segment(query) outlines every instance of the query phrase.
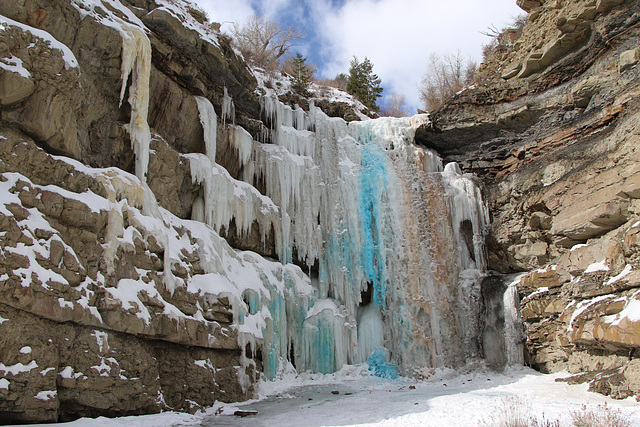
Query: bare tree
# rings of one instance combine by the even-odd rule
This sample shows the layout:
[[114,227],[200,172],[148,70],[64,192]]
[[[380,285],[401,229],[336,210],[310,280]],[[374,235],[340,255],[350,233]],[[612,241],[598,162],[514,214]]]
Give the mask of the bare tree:
[[472,81],[476,67],[475,61],[465,60],[459,50],[454,54],[446,54],[441,56],[436,53],[430,54],[428,62],[428,69],[419,87],[420,97],[428,111],[433,111]]
[[385,107],[381,110],[380,114],[381,116],[396,117],[404,117],[408,116],[408,110],[405,104],[405,95],[394,92],[391,95],[390,99]]
[[235,46],[238,48],[244,57],[251,65],[274,71],[278,69],[280,64],[280,60],[294,45],[295,41],[303,38],[304,34],[293,28],[283,29],[276,23],[269,20],[261,16],[254,15],[248,19],[246,23],[242,26],[234,24],[233,34]]
[[501,53],[510,50],[518,39],[519,39],[528,20],[528,17],[525,13],[512,18],[510,25],[501,29],[499,29],[493,24],[488,27],[486,31],[479,32],[492,40],[489,43],[482,46],[482,50],[483,62],[486,62],[491,55],[495,52]]

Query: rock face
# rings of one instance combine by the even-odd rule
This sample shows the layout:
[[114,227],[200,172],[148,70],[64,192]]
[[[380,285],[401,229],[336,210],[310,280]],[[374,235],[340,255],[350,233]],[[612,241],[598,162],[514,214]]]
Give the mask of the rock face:
[[423,127],[416,137],[425,145],[435,149],[447,160],[460,162],[465,170],[474,172],[483,179],[492,217],[489,250],[489,267],[502,273],[525,272],[518,286],[525,329],[528,363],[545,373],[565,369],[577,375],[568,381],[589,381],[592,390],[622,398],[640,393],[636,356],[640,341],[639,293],[640,289],[637,237],[640,227],[640,164],[638,153],[640,138],[640,71],[637,47],[640,41],[640,3],[636,1],[535,1],[517,1],[529,15],[521,38],[507,50],[494,54],[481,67],[476,86],[457,95],[451,102],[432,114],[433,125]]
[[[193,19],[152,2],[140,1],[104,3],[93,8],[82,2],[37,0],[0,3],[0,187],[0,418],[4,422],[64,421],[83,416],[140,414],[169,410],[194,411],[219,401],[239,401],[251,396],[251,381],[260,362],[249,362],[239,344],[230,301],[198,289],[170,285],[174,282],[205,279],[208,268],[201,259],[211,244],[222,244],[222,252],[234,257],[232,249],[216,235],[206,242],[197,242],[196,232],[180,220],[191,216],[191,209],[200,189],[193,181],[189,162],[181,153],[204,153],[203,132],[194,95],[207,95],[220,109],[225,89],[234,96],[238,123],[259,115],[258,98],[252,93],[258,83],[239,57],[235,55],[224,37],[195,25]],[[146,25],[152,49],[148,121],[152,129],[147,186],[128,173],[135,170],[129,126],[132,106],[121,92],[125,49],[120,29]],[[238,162],[236,156],[228,156],[228,163]]]
[[[257,170],[247,172],[253,142],[264,157],[275,146],[264,144],[266,125],[301,112],[275,101],[267,109],[256,92],[266,88],[231,49],[228,39],[211,25],[198,22],[182,2],[139,0],[96,2],[73,0],[30,0],[0,2],[0,411],[0,420],[10,422],[60,421],[85,416],[141,414],[169,410],[194,411],[218,401],[236,401],[252,396],[252,386],[263,366],[261,351],[237,324],[240,318],[260,319],[255,303],[261,291],[274,306],[287,306],[289,298],[310,301],[313,290],[309,276],[319,277],[319,265],[306,265],[309,277],[298,266],[265,260],[278,255],[279,236],[271,223],[261,220],[278,207],[265,196],[266,178]],[[621,397],[640,393],[640,370],[635,359],[640,342],[638,234],[640,230],[640,167],[638,163],[639,1],[526,1],[517,2],[529,15],[529,24],[510,50],[498,54],[484,63],[477,86],[461,93],[417,130],[416,139],[482,178],[493,215],[488,251],[491,268],[501,273],[527,272],[518,285],[526,328],[528,363],[545,372],[565,369],[578,374],[569,381],[591,381],[594,390]],[[229,221],[216,230],[202,222],[208,194],[239,190],[245,202],[260,213],[247,225]],[[348,104],[318,100],[324,111],[351,121],[363,116]],[[464,221],[456,231],[475,264],[475,230]],[[434,246],[444,259],[455,258],[455,244],[449,235]],[[455,284],[454,267],[437,271],[440,283]],[[198,174],[204,170],[225,178],[214,188]],[[432,225],[421,217],[410,223],[422,237]],[[214,130],[202,124],[207,104],[213,111]],[[289,248],[291,261],[303,264],[298,248]],[[325,304],[317,312],[328,316],[339,307]],[[427,325],[429,315],[421,307],[415,317]],[[309,101],[290,97],[289,101],[310,110]],[[486,287],[502,289],[494,275]],[[229,289],[219,284],[231,276],[235,281]],[[503,364],[502,353],[495,352],[492,363]],[[235,182],[247,174],[253,183]],[[425,180],[425,194],[436,193]],[[451,304],[447,320],[457,314]],[[344,321],[333,326],[344,333]],[[456,167],[444,171],[457,177]]]
[[[236,224],[235,218],[215,230],[204,222],[202,200],[223,189],[247,205],[255,204],[263,216],[278,208],[258,191],[265,186],[264,178],[252,184],[237,181],[247,166],[254,142],[268,139],[266,124],[275,119],[264,115],[256,75],[235,52],[217,24],[203,22],[194,6],[172,0],[83,1],[79,0],[30,0],[0,2],[0,422],[45,422],[70,420],[83,416],[111,416],[175,410],[194,412],[217,401],[237,401],[249,398],[262,367],[262,357],[256,341],[264,326],[246,327],[241,321],[255,315],[255,301],[262,293],[284,305],[285,292],[293,299],[310,298],[310,278],[294,265],[270,261],[262,257],[275,258],[278,237],[271,223]],[[353,102],[319,100],[332,114],[358,121]],[[198,165],[221,179],[213,189],[196,169]],[[310,101],[291,98],[291,106],[298,101],[308,112]]]

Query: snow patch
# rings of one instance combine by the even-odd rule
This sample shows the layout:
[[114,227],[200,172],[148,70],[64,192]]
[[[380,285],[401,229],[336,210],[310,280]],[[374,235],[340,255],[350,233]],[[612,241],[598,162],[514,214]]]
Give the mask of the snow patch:
[[23,63],[21,59],[10,54],[10,56],[6,57],[0,58],[0,67],[7,71],[11,72],[16,73],[25,78],[32,78],[30,73],[25,67],[24,69]]
[[41,371],[40,370],[40,374],[43,376],[46,376],[49,372],[53,371],[57,368],[51,367],[49,368],[47,368]]
[[585,274],[600,271],[607,271],[610,269],[609,268],[606,264],[606,260],[602,260],[602,261],[590,264],[586,269],[584,272]]
[[613,277],[611,277],[608,281],[604,283],[604,287],[612,284],[622,279],[632,272],[632,265],[627,264],[623,270],[617,275]]
[[577,244],[570,248],[570,250],[571,252],[576,250],[580,248],[587,247],[590,245],[586,244]]
[[[6,31],[7,26],[19,27],[24,31],[29,33],[41,39],[52,48],[61,51],[63,60],[64,60],[66,69],[74,68],[78,68],[78,62],[73,53],[67,46],[60,42],[47,32],[13,20],[1,15],[0,16],[0,29]],[[21,66],[21,61],[20,64],[15,64],[16,67]]]
[[27,373],[34,369],[38,367],[38,366],[35,360],[33,360],[26,365],[19,363],[13,365],[7,366],[0,362],[0,371],[3,371],[5,375],[8,374],[15,376],[21,373]]
[[46,401],[51,400],[57,398],[57,392],[56,390],[53,390],[49,391],[42,391],[38,392],[38,394],[34,396],[34,398],[39,400]]

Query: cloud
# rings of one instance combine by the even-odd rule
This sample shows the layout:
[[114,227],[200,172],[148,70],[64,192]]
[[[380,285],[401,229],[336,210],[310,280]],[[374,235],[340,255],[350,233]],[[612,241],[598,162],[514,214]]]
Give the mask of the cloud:
[[374,70],[381,78],[387,93],[394,92],[405,94],[412,111],[419,105],[417,87],[426,71],[427,58],[431,52],[443,53],[454,52],[459,49],[464,56],[480,59],[481,45],[490,41],[479,33],[492,24],[501,27],[521,11],[515,4],[515,0],[496,0],[489,2],[470,0],[450,0],[446,1],[420,0],[350,0],[338,9],[326,9],[318,22],[318,32],[324,41],[321,53],[324,65],[321,70],[327,78],[348,69],[350,58],[355,55],[362,59],[366,56],[374,63]]
[[[235,0],[231,1],[227,0],[197,0],[197,4],[207,13],[211,21],[222,23],[224,22],[229,23],[235,22],[240,23],[244,23],[248,18],[256,13],[251,3],[251,0]],[[230,27],[223,27],[223,29],[227,29]]]
[[233,21],[242,23],[253,14],[262,14],[286,28],[292,26],[304,32],[306,36],[305,46],[296,46],[295,50],[299,50],[318,66],[319,76],[331,78],[339,73],[348,71],[350,58],[355,54],[361,61],[366,56],[374,63],[374,71],[381,77],[386,96],[397,92],[405,95],[412,113],[420,104],[417,88],[427,69],[427,59],[430,53],[452,53],[460,50],[463,56],[480,60],[482,44],[488,43],[489,39],[479,33],[492,24],[500,28],[508,24],[511,19],[522,12],[512,0],[386,0],[196,0],[214,21]]

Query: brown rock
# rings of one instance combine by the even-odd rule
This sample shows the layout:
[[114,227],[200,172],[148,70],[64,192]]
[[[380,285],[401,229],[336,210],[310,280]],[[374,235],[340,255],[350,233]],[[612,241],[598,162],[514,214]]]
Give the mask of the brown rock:
[[0,69],[0,105],[8,105],[23,101],[35,91],[36,86],[32,78],[22,75],[18,73]]

